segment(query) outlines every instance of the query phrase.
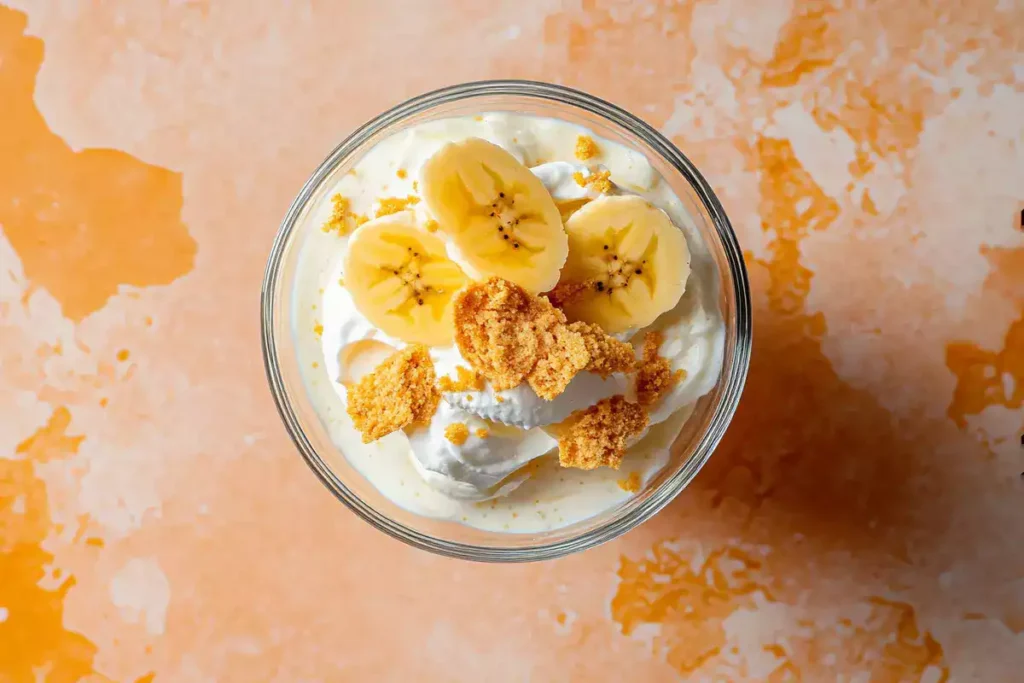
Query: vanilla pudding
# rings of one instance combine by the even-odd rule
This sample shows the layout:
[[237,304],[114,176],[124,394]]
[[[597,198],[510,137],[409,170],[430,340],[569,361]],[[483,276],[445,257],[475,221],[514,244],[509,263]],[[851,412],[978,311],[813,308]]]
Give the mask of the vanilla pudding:
[[[308,393],[338,449],[383,495],[412,512],[494,531],[533,532],[565,526],[613,507],[642,489],[669,461],[669,448],[699,399],[713,388],[721,374],[726,329],[719,311],[716,268],[682,204],[640,153],[592,135],[587,129],[557,120],[504,113],[431,121],[387,137],[367,152],[315,208],[315,222],[325,229],[303,236],[295,287],[293,332]],[[537,186],[523,181],[524,194],[546,193],[536,208],[520,212],[570,226],[600,219],[606,204],[633,210],[638,203],[665,217],[682,236],[677,263],[680,294],[665,311],[649,310],[640,315],[628,305],[612,315],[593,308],[603,306],[604,282],[597,282],[580,303],[571,300],[560,306],[570,320],[587,320],[609,333],[608,347],[631,345],[640,370],[581,366],[550,394],[542,383],[525,380],[507,388],[482,374],[452,336],[453,316],[439,290],[448,297],[497,275],[525,288],[533,295],[549,292],[574,269],[582,273],[590,262],[574,251],[573,236],[540,248],[523,238],[523,250],[535,248],[538,266],[529,272],[493,266],[483,237],[462,238],[449,229],[454,220],[443,210],[432,211],[424,177],[453,144],[479,140],[496,145],[528,169]],[[409,344],[425,344],[438,392],[423,420],[369,440],[352,420],[349,392]],[[631,407],[643,399],[642,368],[648,351],[672,377],[643,410],[643,424],[630,432],[612,467],[586,469],[560,464],[560,445],[575,420],[600,403],[620,397]],[[383,316],[367,306],[367,288],[358,269],[370,267],[356,257],[376,249],[410,225],[418,233],[406,249],[418,256],[393,272],[397,282],[413,295],[401,316]],[[496,204],[492,214],[506,242],[514,243],[516,218]],[[663,236],[644,256],[671,259],[672,242]],[[629,282],[616,271],[606,286],[625,290]],[[643,277],[640,257],[625,275]],[[652,277],[667,276],[662,266]]]

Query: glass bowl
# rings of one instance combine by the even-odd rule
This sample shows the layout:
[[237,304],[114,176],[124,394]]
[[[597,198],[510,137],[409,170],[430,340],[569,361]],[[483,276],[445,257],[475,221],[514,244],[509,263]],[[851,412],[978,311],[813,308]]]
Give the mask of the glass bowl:
[[[736,409],[748,370],[751,341],[751,310],[747,276],[739,244],[717,197],[696,168],[672,143],[651,126],[622,109],[600,99],[566,87],[537,82],[507,80],[476,82],[453,86],[415,97],[377,116],[347,137],[313,173],[289,208],[272,247],[262,289],[262,347],[269,383],[279,412],[302,457],[329,490],[359,516],[378,529],[413,546],[447,556],[478,561],[510,562],[549,559],[590,548],[619,536],[649,519],[681,492],[696,475],[720,441]],[[638,494],[595,516],[558,529],[534,533],[484,531],[455,522],[416,515],[387,499],[348,462],[332,441],[313,406],[303,381],[293,333],[294,300],[291,296],[303,234],[319,229],[312,214],[336,180],[379,141],[405,128],[434,119],[475,114],[492,111],[508,111],[562,119],[588,127],[598,135],[642,152],[682,201],[711,254],[719,276],[719,301],[726,328],[723,368],[717,385],[696,403],[695,409],[671,447],[671,460]]]

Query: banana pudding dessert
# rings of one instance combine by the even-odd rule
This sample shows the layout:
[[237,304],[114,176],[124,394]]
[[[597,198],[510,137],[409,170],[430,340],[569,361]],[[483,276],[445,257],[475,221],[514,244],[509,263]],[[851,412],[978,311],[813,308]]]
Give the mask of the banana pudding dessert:
[[719,308],[716,267],[680,199],[641,153],[565,121],[519,114],[495,112],[419,123],[380,141],[343,173],[321,200],[314,219],[323,228],[304,243],[294,297],[299,304],[293,330],[308,392],[340,453],[383,494],[407,510],[488,530],[530,532],[566,526],[616,506],[642,490],[668,464],[671,446],[699,399],[713,389],[721,374],[725,328]]

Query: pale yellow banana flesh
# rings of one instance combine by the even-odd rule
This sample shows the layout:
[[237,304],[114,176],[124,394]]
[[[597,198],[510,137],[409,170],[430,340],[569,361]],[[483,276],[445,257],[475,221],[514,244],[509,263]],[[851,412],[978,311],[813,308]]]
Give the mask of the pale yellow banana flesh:
[[485,276],[497,276],[511,281],[532,292],[546,291],[556,284],[567,254],[568,244],[558,208],[545,187],[529,170],[505,150],[482,139],[472,138],[456,143],[449,143],[427,160],[421,171],[420,188],[426,205],[471,267]]
[[587,204],[572,214],[565,225],[569,240],[569,255],[561,276],[562,283],[587,283],[586,288],[566,302],[563,308],[568,318],[599,324],[608,334],[649,325],[662,313],[674,307],[683,294],[690,269],[690,256],[684,235],[664,213],[639,196],[604,196]]
[[443,241],[420,227],[413,212],[404,211],[371,221],[359,227],[352,235],[344,267],[345,288],[349,291],[358,310],[371,322],[387,334],[407,342],[434,345],[451,344],[453,336],[452,309],[454,293],[468,281],[460,268],[448,258]]

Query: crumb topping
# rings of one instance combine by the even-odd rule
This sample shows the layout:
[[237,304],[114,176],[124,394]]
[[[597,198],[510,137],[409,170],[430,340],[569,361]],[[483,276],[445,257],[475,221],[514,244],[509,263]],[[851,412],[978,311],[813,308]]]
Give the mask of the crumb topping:
[[333,206],[331,215],[321,228],[324,233],[334,233],[342,237],[369,220],[365,215],[352,213],[351,204],[349,199],[340,194],[336,194],[331,197]]
[[401,179],[403,179],[407,178],[407,173],[406,169],[402,168],[399,168],[396,172],[396,176]]
[[591,280],[584,281],[567,281],[559,282],[555,287],[545,295],[549,300],[551,304],[558,308],[563,308],[585,292],[594,286],[595,281]]
[[314,335],[318,338],[322,336],[323,330],[323,325],[319,322],[314,325],[313,329]]
[[489,430],[485,428],[478,428],[475,432],[476,436],[481,439],[486,439],[489,435]]
[[600,150],[596,142],[589,136],[581,135],[576,139],[575,155],[578,160],[585,161],[590,159],[600,154]]
[[445,438],[457,446],[463,446],[469,437],[469,430],[466,424],[459,422],[454,422],[446,427],[444,432]]
[[349,390],[347,411],[366,444],[407,426],[427,424],[436,410],[440,399],[440,394],[435,386],[436,378],[433,365],[426,347],[419,345],[411,345],[393,354]]
[[640,405],[649,408],[658,402],[660,398],[686,376],[683,369],[673,372],[669,361],[658,354],[660,347],[664,341],[664,335],[659,331],[651,331],[646,333],[642,349],[642,358],[637,374],[636,383],[637,399]]
[[480,391],[484,389],[485,385],[485,378],[479,374],[462,366],[456,366],[457,379],[453,379],[449,376],[442,376],[439,380],[438,386],[442,392],[453,392]]
[[526,381],[539,397],[551,400],[561,394],[575,375],[587,367],[591,360],[584,338],[565,324],[557,324],[547,330],[541,332],[543,352]]
[[411,194],[404,198],[394,197],[384,197],[379,200],[379,206],[374,214],[377,218],[397,213],[405,210],[416,204],[420,201],[419,197]]
[[543,354],[541,347],[541,333],[564,322],[564,316],[551,307],[547,310],[540,301],[515,284],[499,278],[491,278],[484,282],[470,285],[457,296],[454,307],[455,339],[459,349],[475,370],[486,377],[497,391],[513,388],[523,382],[532,371]]
[[626,450],[628,439],[641,433],[649,423],[647,413],[640,405],[627,402],[623,396],[618,395],[602,400],[588,409],[574,413],[564,424],[566,428],[559,440],[559,461],[562,466],[588,470],[603,466],[618,469]]
[[606,195],[613,189],[613,185],[610,179],[610,171],[601,171],[593,172],[585,178],[581,172],[575,172],[572,176],[579,186],[584,187],[592,186],[594,190]]
[[454,308],[455,340],[464,358],[499,391],[512,388],[526,381],[540,397],[550,401],[559,395],[577,373],[591,366],[607,372],[622,367],[621,350],[615,341],[596,328],[569,324],[561,311],[553,306],[546,297],[533,296],[517,285],[493,276],[485,282],[470,285],[456,297]]
[[598,325],[581,321],[570,324],[570,329],[582,336],[591,360],[584,369],[597,374],[604,378],[613,373],[633,373],[636,369],[636,356],[632,345],[618,340],[605,333]]
[[635,493],[639,491],[641,484],[640,476],[638,472],[632,472],[627,478],[618,480],[617,483],[620,488],[625,491],[631,493]]
[[426,230],[431,233],[436,233],[439,229],[439,224],[436,220],[432,219],[428,219],[425,224]]

